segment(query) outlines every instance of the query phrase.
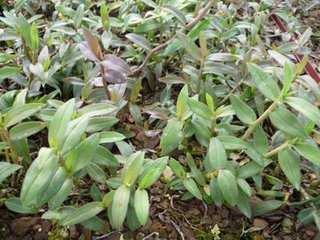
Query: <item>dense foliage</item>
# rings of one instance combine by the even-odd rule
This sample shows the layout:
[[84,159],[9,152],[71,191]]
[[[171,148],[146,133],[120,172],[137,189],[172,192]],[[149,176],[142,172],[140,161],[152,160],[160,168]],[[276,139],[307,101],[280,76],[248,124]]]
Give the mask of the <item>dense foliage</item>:
[[[93,1],[85,0],[45,1],[19,0],[12,3],[2,3],[1,29],[0,78],[1,89],[0,104],[0,148],[1,152],[0,173],[1,189],[9,189],[2,201],[10,211],[23,214],[38,214],[60,226],[82,225],[101,234],[106,224],[117,230],[128,228],[133,231],[147,224],[152,195],[150,190],[155,183],[165,184],[172,194],[179,194],[181,200],[188,201],[195,198],[207,205],[227,206],[249,218],[271,213],[287,206],[293,206],[302,225],[313,223],[320,229],[319,202],[319,177],[320,155],[319,140],[320,112],[319,108],[320,90],[318,83],[304,71],[313,47],[310,38],[320,36],[301,24],[292,13],[294,3],[287,1],[237,1],[157,0]],[[281,33],[269,19],[271,13],[277,15],[289,28],[289,33]],[[308,2],[307,11],[319,3]],[[294,57],[295,53],[302,57],[298,62]]]

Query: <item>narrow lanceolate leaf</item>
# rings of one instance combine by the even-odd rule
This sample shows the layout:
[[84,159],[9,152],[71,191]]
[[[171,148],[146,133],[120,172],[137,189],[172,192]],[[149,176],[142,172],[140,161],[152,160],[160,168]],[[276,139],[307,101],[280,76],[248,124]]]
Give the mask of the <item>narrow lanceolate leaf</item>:
[[183,184],[184,186],[192,195],[200,200],[202,200],[202,195],[195,181],[191,178],[187,178],[183,180]]
[[225,149],[222,143],[218,138],[215,137],[211,139],[210,142],[207,155],[208,162],[208,166],[210,167],[209,171],[216,169],[220,169],[226,166],[227,162],[227,157]]
[[243,101],[238,97],[234,95],[230,97],[230,98],[233,110],[234,110],[238,118],[244,123],[249,124],[253,123],[256,119],[256,115],[254,111]]
[[18,140],[29,137],[30,136],[40,131],[46,127],[46,123],[38,121],[30,121],[28,122],[24,122],[17,125],[11,128],[9,132],[10,134],[10,138],[13,140]]
[[289,97],[287,98],[286,99],[286,103],[296,110],[301,113],[309,119],[315,123],[319,126],[320,126],[320,111],[317,107],[313,105],[309,102],[304,99],[295,97]]
[[69,178],[65,180],[65,181],[62,185],[58,192],[49,200],[49,208],[51,209],[55,209],[61,206],[62,204],[67,198],[71,192],[73,187],[73,183],[72,179]]
[[135,191],[134,200],[134,207],[136,215],[141,225],[145,225],[147,223],[149,214],[149,208],[150,206],[148,194],[146,190],[142,189],[138,189]]
[[171,169],[175,174],[178,177],[184,179],[186,177],[186,173],[184,168],[177,160],[173,159],[171,159],[169,163],[169,165]]
[[189,108],[187,103],[188,99],[188,87],[186,84],[181,90],[178,97],[177,102],[177,109],[176,114],[178,119],[181,121],[185,120],[190,114],[189,113]]
[[149,41],[144,37],[140,35],[133,33],[128,33],[127,35],[126,33],[126,38],[127,38],[135,44],[142,48],[146,50],[150,50],[151,49],[151,45]]
[[113,228],[120,230],[125,219],[127,212],[129,202],[130,194],[130,189],[122,184],[115,192],[113,198],[111,209],[111,217],[110,221]]
[[52,150],[48,148],[41,148],[38,156],[32,163],[27,172],[22,185],[22,189],[20,195],[20,197],[24,205],[29,206],[37,206],[40,201],[43,194],[46,191],[47,187],[58,168],[58,159]]
[[237,150],[241,149],[241,150],[245,148],[246,146],[246,142],[239,138],[233,137],[235,136],[227,135],[222,135],[218,136],[219,139],[227,150]]
[[4,123],[5,127],[9,127],[18,123],[27,118],[31,116],[40,110],[44,105],[45,104],[35,103],[28,103],[30,104],[26,104],[16,107],[15,107],[8,111],[4,116]]
[[188,54],[189,54],[196,60],[201,61],[202,57],[200,48],[196,45],[192,39],[186,35],[180,32],[177,32],[177,36],[181,44]]
[[99,213],[105,209],[102,206],[101,202],[90,202],[66,215],[67,216],[63,218],[60,223],[64,226],[68,226],[80,223],[89,219],[95,216]]
[[128,186],[132,186],[136,180],[139,175],[143,165],[144,159],[144,152],[139,151],[130,156],[129,160],[128,161],[128,165],[126,170],[124,173],[123,181],[124,185]]
[[69,151],[74,148],[74,147],[80,143],[82,135],[84,134],[87,128],[89,122],[89,118],[84,116],[85,117],[80,118],[74,126],[73,125],[71,130],[67,132],[67,136],[63,144],[62,151],[63,154],[67,153]]
[[69,121],[71,120],[75,107],[75,99],[70,99],[69,101],[60,106],[52,119],[49,125],[49,127],[48,138],[50,147],[58,149],[61,149],[62,146],[66,137],[66,133]]
[[195,162],[191,155],[192,154],[187,153],[187,162],[189,167],[191,171],[192,176],[198,184],[202,186],[206,185],[206,181],[203,174],[202,173],[197,167]]
[[184,15],[180,10],[175,7],[171,5],[165,5],[164,8],[164,10],[168,10],[170,13],[176,17],[178,21],[182,23],[182,25],[185,25],[187,21]]
[[282,93],[286,95],[290,89],[291,85],[295,78],[295,72],[294,65],[289,63],[290,62],[285,62],[284,69],[284,77]]
[[219,174],[217,179],[219,187],[226,202],[230,204],[232,206],[236,205],[238,197],[238,188],[236,179],[234,175],[228,170],[221,170],[220,169]]
[[189,98],[188,101],[188,105],[192,112],[201,117],[207,120],[210,120],[212,118],[212,114],[208,106],[203,103],[191,98]]
[[320,150],[317,146],[310,143],[304,142],[302,143],[298,143],[294,145],[294,149],[301,155],[313,163],[317,165],[320,165]]
[[284,173],[289,180],[298,191],[300,188],[301,178],[300,165],[300,161],[299,157],[294,151],[290,149],[288,149],[281,151],[278,155],[278,160],[281,168]]
[[125,137],[123,134],[117,132],[111,131],[107,131],[109,132],[102,132],[99,134],[100,138],[99,143],[101,144],[105,143],[109,143],[121,141],[126,138]]
[[67,170],[71,173],[74,173],[80,170],[85,167],[92,161],[94,156],[95,156],[96,150],[98,146],[98,141],[99,139],[97,135],[93,135],[88,138],[84,140],[75,148],[68,153],[66,157],[65,166]]
[[257,87],[261,92],[266,97],[272,100],[275,100],[280,94],[280,90],[277,84],[274,80],[271,75],[264,72],[262,68],[255,64],[251,63],[252,64],[248,64],[248,68],[251,75]]
[[168,159],[168,157],[164,157],[157,160],[157,164],[153,167],[149,169],[148,170],[141,179],[139,183],[139,188],[141,189],[145,189],[149,187],[155,182],[157,181],[163,172],[167,165]]
[[292,136],[293,137],[307,138],[308,136],[302,125],[294,114],[288,110],[282,107],[279,107],[275,112],[271,113],[270,118],[272,123],[279,129],[285,133]]
[[4,79],[14,77],[18,75],[19,75],[19,70],[20,72],[19,68],[10,66],[5,66],[0,68],[0,84]]
[[15,98],[13,105],[13,107],[17,107],[25,104],[26,98],[28,91],[28,89],[26,88],[19,92]]
[[252,193],[250,185],[248,184],[246,180],[239,178],[238,180],[237,178],[238,185],[243,192],[249,197],[253,194]]
[[167,125],[163,131],[161,138],[160,144],[162,152],[162,155],[166,155],[168,154],[177,148],[182,140],[182,128],[183,126],[181,122],[176,119],[170,119],[167,124]]
[[21,168],[21,166],[14,164],[13,164],[6,162],[0,162],[0,185],[3,180],[4,180],[9,176],[19,169]]
[[267,201],[262,201],[256,204],[253,210],[254,214],[254,216],[257,216],[265,214],[273,211],[281,207],[283,203],[282,201],[276,200],[269,200]]

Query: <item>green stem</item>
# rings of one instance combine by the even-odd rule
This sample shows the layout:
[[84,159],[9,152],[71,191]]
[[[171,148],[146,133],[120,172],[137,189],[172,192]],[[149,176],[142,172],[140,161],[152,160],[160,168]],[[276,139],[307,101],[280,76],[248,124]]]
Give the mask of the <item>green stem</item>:
[[277,106],[278,104],[278,100],[275,100],[263,114],[255,121],[252,124],[246,131],[242,137],[243,140],[247,139],[253,132],[255,129],[255,128],[259,126],[259,124],[263,122]]
[[273,156],[280,152],[281,151],[289,147],[290,145],[290,141],[287,141],[285,142],[279,146],[274,149],[270,151],[265,154],[264,153],[264,157],[268,158]]

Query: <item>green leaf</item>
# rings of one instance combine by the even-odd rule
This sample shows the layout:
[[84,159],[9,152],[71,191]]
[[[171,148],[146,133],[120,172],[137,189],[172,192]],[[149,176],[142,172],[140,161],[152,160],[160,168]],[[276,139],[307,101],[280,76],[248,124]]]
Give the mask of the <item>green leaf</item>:
[[260,124],[255,130],[253,133],[253,144],[257,151],[262,154],[265,154],[268,150],[269,149],[268,138],[266,134]]
[[67,131],[66,138],[63,144],[62,150],[62,154],[64,154],[71,150],[72,149],[77,145],[80,143],[82,136],[85,132],[89,122],[89,118],[87,117],[82,117],[78,119],[77,120],[75,124],[74,123],[70,130]]
[[51,149],[47,148],[41,148],[39,152],[38,156],[32,163],[27,172],[23,182],[21,191],[20,196],[22,203],[26,206],[38,206],[41,200],[42,196],[46,190],[52,178],[56,172],[58,168],[58,158]]
[[219,206],[221,206],[223,202],[223,196],[218,184],[218,182],[216,178],[213,178],[210,182],[210,193],[211,197],[216,205]]
[[168,10],[172,15],[176,17],[179,22],[183,25],[185,25],[187,21],[186,18],[182,12],[177,8],[171,5],[164,5],[164,10]]
[[233,94],[230,98],[233,110],[234,110],[238,118],[244,123],[248,124],[252,124],[256,119],[256,115],[253,109],[252,109],[243,101],[238,97],[234,95]]
[[299,157],[294,151],[290,149],[288,149],[281,151],[278,155],[278,159],[280,166],[282,170],[285,174],[286,176],[296,189],[299,190],[300,188],[301,178],[300,165],[300,161]]
[[119,163],[117,159],[108,149],[104,147],[99,145],[96,150],[93,160],[93,161],[99,165],[107,166],[108,167],[116,167],[120,164]]
[[195,60],[200,61],[201,61],[202,57],[200,48],[195,44],[193,40],[184,34],[180,32],[177,32],[177,37],[180,42],[180,43],[189,55],[190,54]]
[[193,112],[197,115],[207,120],[209,120],[213,117],[211,112],[208,106],[203,103],[191,98],[189,98],[188,101],[188,105],[192,112]]
[[72,179],[69,178],[64,181],[64,182],[57,193],[50,199],[48,204],[50,209],[55,209],[61,206],[62,204],[67,198],[71,192],[73,187],[73,183]]
[[141,225],[145,225],[147,223],[149,214],[149,208],[150,206],[148,194],[146,190],[142,189],[138,189],[135,191],[134,200],[134,207],[136,214],[137,217]]
[[210,171],[220,169],[226,166],[227,162],[227,157],[225,149],[222,143],[218,138],[214,137],[215,138],[211,138],[207,154],[208,165],[209,169],[206,170]]
[[320,126],[320,113],[319,108],[313,105],[309,102],[304,99],[295,97],[287,97],[285,101],[286,103],[296,110],[301,113],[309,119],[315,123],[319,126]]
[[176,112],[177,118],[181,121],[183,121],[187,119],[190,115],[188,104],[188,87],[186,84],[181,90],[178,97],[177,102],[177,108]]
[[167,125],[163,131],[160,142],[161,152],[162,155],[166,155],[168,154],[177,148],[182,140],[182,130],[183,124],[179,121],[176,119],[170,119],[167,124]]
[[41,200],[41,203],[44,204],[48,202],[55,194],[57,194],[60,189],[66,180],[67,178],[67,173],[64,167],[59,167],[52,178]]
[[239,193],[237,205],[239,209],[246,217],[251,218],[252,216],[252,211],[250,203],[250,199],[246,194],[241,191],[239,191]]
[[238,196],[238,188],[236,179],[234,175],[228,170],[220,170],[219,172],[218,179],[217,177],[218,184],[224,198],[231,206],[235,206],[237,202]]
[[95,216],[99,213],[105,209],[102,206],[101,202],[90,202],[81,207],[76,209],[69,214],[66,215],[61,221],[61,225],[66,226],[74,225],[80,223],[89,219]]
[[30,122],[25,122],[18,124],[10,129],[9,134],[10,132],[10,138],[13,140],[18,140],[29,137],[30,136],[40,131],[46,127],[46,123],[38,121],[28,121]]
[[111,210],[111,217],[110,221],[113,228],[120,230],[125,219],[127,212],[129,202],[130,194],[130,189],[124,185],[121,185],[115,192],[112,203]]
[[238,177],[246,179],[247,178],[252,177],[260,173],[263,169],[260,165],[252,161],[246,164],[241,166],[238,171]]
[[27,118],[33,115],[41,109],[44,105],[45,104],[35,103],[28,103],[30,104],[26,104],[16,107],[15,107],[8,111],[4,116],[4,124],[7,128],[18,123]]
[[282,201],[276,200],[266,200],[268,201],[263,201],[259,202],[255,205],[253,210],[254,214],[254,216],[258,216],[263,215],[267,213],[271,212],[281,207],[283,203]]
[[192,174],[192,176],[196,181],[199,184],[203,186],[206,185],[206,181],[202,173],[197,167],[195,162],[191,155],[192,154],[187,153],[187,162]]
[[278,109],[270,114],[270,118],[272,123],[279,129],[285,133],[294,137],[307,138],[308,136],[303,126],[298,120],[296,116],[288,110],[282,107],[279,107]]
[[133,185],[138,177],[142,169],[143,164],[144,160],[144,152],[139,151],[131,155],[128,161],[128,166],[126,167],[126,171],[124,172],[123,181],[124,185],[129,187]]
[[320,165],[320,151],[318,147],[316,145],[310,144],[306,142],[301,142],[303,143],[298,143],[294,145],[294,149],[301,155],[316,165]]
[[154,183],[158,180],[165,168],[166,168],[168,160],[168,157],[163,157],[157,160],[156,159],[156,164],[155,164],[149,169],[146,172],[141,179],[139,183],[139,187],[140,189],[144,189],[148,188]]
[[6,207],[10,210],[18,213],[25,214],[34,214],[38,212],[38,208],[28,207],[22,204],[21,199],[16,197],[13,197],[8,199],[5,202]]
[[239,138],[233,137],[235,136],[227,135],[219,135],[218,138],[222,143],[225,148],[225,149],[230,150],[243,150],[246,146],[246,142]]
[[111,131],[107,131],[109,132],[101,132],[100,135],[100,139],[99,143],[101,144],[106,143],[111,143],[121,141],[126,138],[123,134],[117,132]]
[[71,120],[75,107],[75,99],[70,99],[69,101],[60,106],[55,114],[52,119],[49,125],[48,138],[50,147],[57,149],[61,149],[62,146],[66,137],[66,133],[69,121]]
[[0,68],[0,84],[4,79],[9,78],[11,78],[16,76],[19,75],[19,68],[10,66],[5,66]]
[[80,170],[85,167],[92,161],[94,156],[95,156],[96,150],[98,146],[99,137],[97,135],[93,135],[88,138],[84,140],[75,148],[68,153],[66,157],[65,165],[66,169],[68,169],[69,172],[74,173]]
[[138,46],[144,49],[149,51],[150,49],[151,51],[151,45],[149,41],[144,37],[140,35],[133,33],[128,33],[127,35],[126,33],[126,38],[128,39]]
[[191,178],[187,178],[183,180],[183,184],[184,186],[192,195],[200,200],[202,200],[202,195],[195,181]]
[[111,205],[115,191],[111,190],[111,191],[104,195],[102,202],[104,208],[107,208]]
[[30,33],[30,45],[29,47],[36,53],[40,46],[40,42],[39,33],[37,27],[35,23],[34,22],[31,26]]
[[107,3],[102,3],[100,7],[100,14],[102,22],[103,25],[105,30],[108,31],[110,26],[109,11],[109,9],[107,5],[105,4]]
[[25,104],[26,102],[26,98],[28,91],[27,87],[26,89],[21,90],[17,95],[15,98],[13,105],[13,107],[17,107]]
[[263,95],[272,100],[274,100],[278,98],[280,94],[280,90],[276,82],[273,80],[271,75],[264,72],[262,68],[255,64],[251,63],[249,64],[248,65],[248,69],[257,87]]
[[0,162],[0,184],[9,176],[21,168],[21,166],[14,164],[13,164],[6,162]]
[[103,184],[106,183],[106,174],[103,169],[98,166],[97,164],[91,163],[86,167],[86,169],[90,177],[95,181]]
[[238,185],[243,192],[249,197],[252,195],[251,187],[250,186],[247,182],[246,180],[239,178],[237,179]]
[[290,62],[286,61],[284,67],[284,74],[283,87],[282,91],[284,95],[286,95],[290,89],[292,83],[295,79],[295,72],[294,65],[289,63]]
[[92,117],[99,116],[108,115],[112,113],[116,112],[117,108],[114,106],[108,103],[94,103],[85,106],[78,110],[79,115],[81,116],[85,115],[90,118]]
[[169,165],[171,169],[175,174],[178,178],[184,179],[186,177],[186,173],[184,168],[177,160],[173,159],[171,159],[169,163]]
[[106,116],[104,117],[94,117],[90,118],[90,120],[86,131],[90,133],[96,132],[109,129],[118,122],[118,119],[116,117]]

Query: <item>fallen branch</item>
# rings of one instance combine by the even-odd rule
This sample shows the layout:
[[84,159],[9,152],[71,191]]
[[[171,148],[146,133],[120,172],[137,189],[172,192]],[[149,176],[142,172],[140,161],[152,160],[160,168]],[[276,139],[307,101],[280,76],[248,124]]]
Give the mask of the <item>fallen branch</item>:
[[[176,33],[174,36],[169,39],[165,42],[150,50],[144,60],[142,64],[138,67],[132,70],[132,74],[130,75],[135,75],[141,71],[146,65],[151,57],[156,53],[167,47],[170,43],[174,41],[176,37]],[[197,23],[203,19],[212,7],[214,5],[215,1],[213,0],[209,0],[209,1],[204,8],[200,9],[196,17],[185,26],[185,29],[188,30],[192,29]]]

